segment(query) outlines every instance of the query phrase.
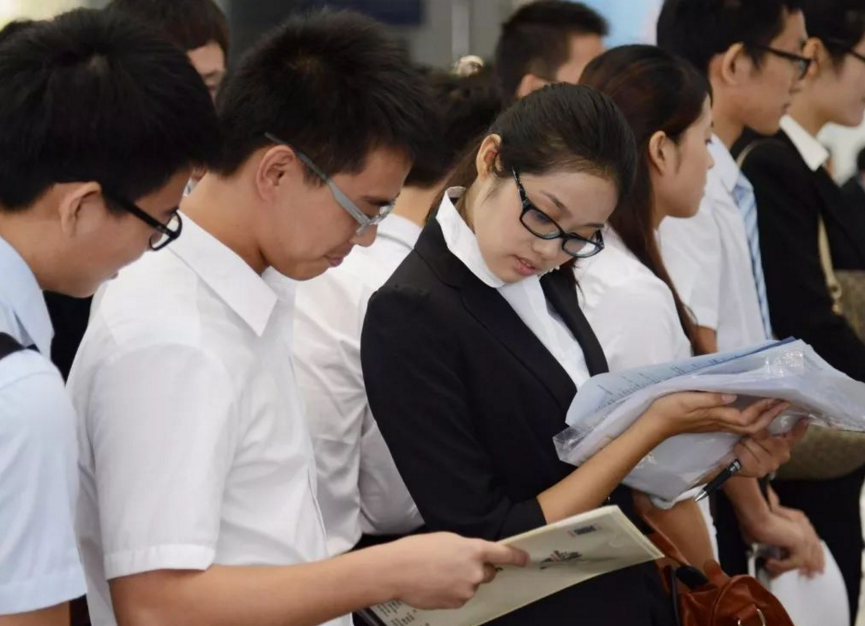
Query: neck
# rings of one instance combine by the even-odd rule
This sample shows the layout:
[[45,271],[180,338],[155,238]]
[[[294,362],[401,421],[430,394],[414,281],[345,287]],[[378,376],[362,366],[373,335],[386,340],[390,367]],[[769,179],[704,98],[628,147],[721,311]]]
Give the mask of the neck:
[[789,112],[790,116],[806,130],[811,135],[816,137],[822,129],[829,121],[825,116],[821,115],[818,110],[807,101],[802,93],[794,99]]
[[740,119],[724,97],[724,86],[716,81],[712,81],[715,98],[712,109],[714,125],[714,133],[729,150],[731,150],[736,141],[740,138],[744,131],[745,125]]
[[24,211],[16,213],[7,213],[0,210],[0,235],[22,258],[34,275],[41,290],[63,291],[62,277],[57,274],[58,260],[55,246],[46,241],[45,233],[55,232],[57,225],[41,215],[38,207],[33,207]]
[[[181,206],[182,211],[193,220],[196,224],[238,255],[258,274],[262,274],[267,268],[268,264],[258,244],[254,223],[254,219],[250,219],[250,207],[254,207],[257,201],[252,190],[234,180],[229,180],[210,173],[203,177],[189,197],[185,198]],[[235,174],[242,181],[241,173]]]
[[422,188],[405,186],[401,191],[395,205],[393,213],[409,220],[421,227],[425,225],[428,215],[433,203],[441,190],[441,186],[434,186],[430,188]]
[[736,141],[740,138],[744,130],[744,125],[732,119],[717,116],[714,120],[714,132],[728,150],[731,150]]

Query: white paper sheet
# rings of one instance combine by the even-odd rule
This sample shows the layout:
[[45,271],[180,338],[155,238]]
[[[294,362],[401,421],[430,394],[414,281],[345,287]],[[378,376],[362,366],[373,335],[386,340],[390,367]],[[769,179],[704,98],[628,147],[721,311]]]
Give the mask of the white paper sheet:
[[[759,345],[749,350],[697,358],[616,374],[607,374],[591,379],[578,393],[567,415],[569,428],[556,437],[555,441],[561,460],[578,466],[628,429],[657,398],[680,391],[700,391],[733,393],[739,396],[738,406],[743,407],[759,398],[777,398],[789,401],[793,406],[770,425],[772,433],[786,432],[802,417],[826,427],[865,432],[865,386],[831,367],[801,340]],[[672,501],[694,486],[712,470],[732,460],[732,450],[739,437],[724,433],[678,435],[664,442],[643,459],[625,480],[625,484],[661,499]]]

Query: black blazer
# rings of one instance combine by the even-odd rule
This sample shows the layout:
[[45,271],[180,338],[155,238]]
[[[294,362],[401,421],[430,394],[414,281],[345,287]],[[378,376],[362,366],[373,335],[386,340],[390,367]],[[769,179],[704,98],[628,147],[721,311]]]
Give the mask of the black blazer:
[[819,217],[823,216],[834,255],[865,268],[865,251],[851,235],[840,189],[823,167],[815,172],[810,170],[791,141],[783,131],[773,138],[759,141],[747,156],[742,169],[755,188],[762,255],[771,319],[775,333],[780,337],[794,336],[807,342],[830,364],[858,380],[865,382],[865,347],[845,319],[832,312],[833,302],[828,290],[819,255],[818,234]]
[[[380,291],[371,298],[362,332],[361,357],[370,405],[400,471],[430,531],[453,531],[466,536],[499,540],[546,524],[537,496],[575,470],[558,459],[552,438],[566,427],[565,414],[577,390],[570,377],[496,290],[484,285],[447,249],[439,225],[434,220],[425,228],[415,248]],[[662,592],[654,564],[619,571],[561,592],[493,622],[497,626],[573,624],[629,626],[670,623],[667,599]],[[582,345],[591,372],[606,372],[606,361],[598,341],[578,307],[575,287],[563,273],[552,273],[542,280],[547,298]],[[633,517],[633,507],[629,490],[621,487],[611,498]]]
[[845,233],[834,233],[830,230],[830,244],[832,248],[834,267],[839,270],[865,270],[865,213],[865,190],[862,186],[857,175],[848,180],[841,188],[844,204],[838,209],[846,227]]

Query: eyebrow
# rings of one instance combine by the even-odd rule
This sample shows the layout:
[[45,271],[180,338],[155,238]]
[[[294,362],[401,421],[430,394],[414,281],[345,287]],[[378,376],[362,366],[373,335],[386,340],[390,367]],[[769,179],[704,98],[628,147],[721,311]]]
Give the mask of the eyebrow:
[[[543,193],[549,200],[553,202],[555,206],[561,210],[569,215],[573,215],[569,209],[554,195],[545,191],[541,193]],[[592,223],[588,223],[580,227],[590,227],[598,229],[604,228],[604,224]]]
[[216,78],[220,78],[224,76],[225,72],[221,70],[213,70],[202,75],[202,79],[204,80]]

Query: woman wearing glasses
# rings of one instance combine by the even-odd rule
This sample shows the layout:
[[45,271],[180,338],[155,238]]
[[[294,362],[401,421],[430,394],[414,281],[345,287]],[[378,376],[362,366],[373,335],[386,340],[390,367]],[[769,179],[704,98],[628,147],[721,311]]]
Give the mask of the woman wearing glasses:
[[[698,431],[757,432],[780,408],[766,402],[741,413],[727,406],[733,399],[712,394],[677,394],[657,401],[631,429],[578,469],[558,461],[552,438],[565,427],[565,414],[581,384],[607,368],[603,350],[578,306],[572,260],[593,256],[603,250],[602,227],[630,187],[635,167],[635,139],[624,118],[611,101],[592,89],[557,84],[530,95],[503,113],[454,178],[460,186],[450,189],[411,254],[369,304],[361,342],[363,367],[370,405],[402,475],[429,529],[451,531],[497,540],[552,523],[599,506],[608,498],[632,515],[632,494],[618,484],[645,454],[670,435]],[[671,622],[653,565],[623,570],[561,592],[493,622],[497,624],[667,624]]]
[[[865,235],[857,226],[857,218],[844,204],[841,192],[825,168],[829,153],[816,138],[824,126],[830,123],[851,127],[861,124],[865,110],[865,8],[862,4],[836,0],[810,0],[801,4],[810,36],[807,51],[814,60],[776,137],[754,141],[742,151],[743,170],[754,186],[757,201],[762,256],[773,327],[778,337],[795,336],[809,342],[829,363],[856,379],[865,382],[865,345],[841,315],[836,315],[821,261],[819,240],[822,221],[827,234],[834,269],[865,269]],[[845,576],[853,622],[858,608],[861,573],[862,537],[859,502],[865,472],[864,468],[836,480],[776,482],[775,488],[784,503],[804,510],[831,550]]]

